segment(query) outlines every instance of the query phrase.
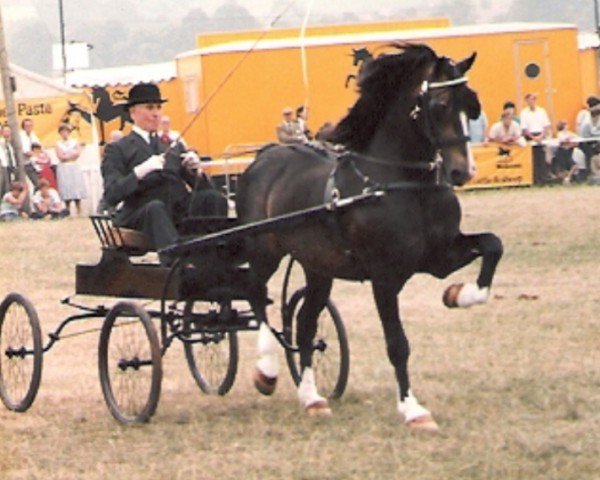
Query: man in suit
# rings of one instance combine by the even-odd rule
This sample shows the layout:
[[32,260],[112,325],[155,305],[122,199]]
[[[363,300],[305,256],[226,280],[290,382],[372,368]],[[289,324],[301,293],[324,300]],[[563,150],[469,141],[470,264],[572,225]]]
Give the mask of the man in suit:
[[[160,125],[162,104],[167,100],[162,98],[158,86],[151,83],[141,83],[131,88],[126,106],[133,121],[132,132],[118,141],[106,145],[101,168],[104,182],[104,200],[108,205],[115,206],[122,202],[121,207],[117,210],[114,221],[116,225],[139,230],[148,235],[158,251],[180,240],[177,228],[185,217],[201,214],[227,216],[227,199],[213,188],[210,178],[202,171],[199,156],[193,151],[187,150],[180,141],[167,146],[160,142],[157,133]],[[170,259],[160,256],[161,264],[170,265]],[[212,211],[206,211],[204,205],[210,205]]]

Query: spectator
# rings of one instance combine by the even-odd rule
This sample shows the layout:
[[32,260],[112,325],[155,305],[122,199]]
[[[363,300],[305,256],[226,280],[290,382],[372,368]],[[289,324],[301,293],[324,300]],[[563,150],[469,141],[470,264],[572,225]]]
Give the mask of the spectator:
[[41,179],[46,179],[52,188],[57,188],[57,181],[54,172],[51,167],[51,161],[50,157],[40,144],[34,142],[31,146],[31,157],[30,157],[32,164],[36,170],[38,177],[38,189],[39,187],[39,183]]
[[296,108],[296,116],[295,121],[298,125],[298,129],[303,133],[308,140],[312,140],[313,138],[312,132],[310,130],[307,125],[308,111],[307,107],[303,105]]
[[46,178],[41,178],[39,182],[39,188],[33,196],[33,211],[31,215],[31,219],[40,219],[48,217],[54,219],[62,218],[69,215],[69,213],[61,199],[56,189],[51,187],[50,183]]
[[519,124],[520,124],[520,120],[517,114],[516,107],[515,103],[509,100],[504,103],[503,108],[503,112],[507,110],[511,112],[513,116],[513,120]]
[[593,100],[589,113],[590,113],[589,117],[584,118],[583,123],[581,127],[581,137],[587,138],[596,137],[600,137],[600,101],[596,104]]
[[554,151],[551,162],[551,170],[550,179],[555,179],[566,185],[578,180],[579,173],[583,178],[585,174],[585,156],[577,146],[576,135],[567,129],[567,121],[561,120],[556,124],[558,145]]
[[306,143],[308,140],[305,134],[301,131],[298,123],[294,121],[292,117],[293,113],[292,108],[287,107],[282,110],[283,119],[282,123],[277,126],[276,130],[278,141],[283,144],[299,144]]
[[514,119],[514,112],[509,107],[503,111],[500,121],[493,124],[489,131],[488,137],[488,141],[499,144],[502,147],[507,147],[518,146],[523,147],[526,145],[526,141],[522,134],[521,127]]
[[17,164],[15,152],[11,143],[11,131],[10,126],[4,124],[1,129],[0,144],[0,200],[10,189],[10,184],[16,180],[17,170]]
[[31,147],[33,143],[41,144],[40,140],[33,130],[34,126],[34,121],[30,118],[24,118],[21,123],[21,128],[20,134],[21,140],[21,144],[25,162],[24,167],[26,173],[32,184],[34,189],[37,188],[38,180],[37,172],[34,166],[31,162],[31,158],[32,154]]
[[488,130],[488,120],[485,113],[482,109],[478,119],[469,119],[468,124],[470,139],[471,143],[476,144],[483,144],[486,142]]
[[[227,199],[214,189],[209,177],[202,171],[200,159],[195,152],[186,150],[180,142],[169,147],[167,154],[157,137],[157,131],[160,124],[162,104],[167,101],[162,98],[158,86],[152,83],[140,83],[131,88],[126,107],[129,111],[134,124],[131,133],[119,141],[106,145],[101,167],[104,181],[104,198],[108,205],[115,206],[122,202],[122,206],[117,210],[114,221],[116,225],[140,230],[150,237],[154,247],[158,250],[173,244],[179,240],[180,236],[178,229],[186,217],[194,214],[227,216],[228,208]],[[173,259],[159,253],[161,264],[169,266]]]
[[112,143],[117,141],[121,139],[124,135],[122,131],[120,130],[112,130],[109,135],[109,143]]
[[596,185],[600,185],[600,144],[596,143],[594,146],[593,154],[590,160],[590,172],[587,180],[589,184]]
[[56,154],[60,162],[57,167],[57,179],[58,187],[61,198],[65,201],[67,210],[71,210],[71,203],[75,204],[77,214],[81,215],[81,200],[86,198],[86,189],[82,172],[77,161],[81,152],[81,147],[77,140],[70,138],[71,128],[66,124],[60,124],[58,131],[60,138],[55,147]]
[[535,94],[530,93],[525,96],[525,99],[527,106],[520,112],[520,123],[523,134],[527,140],[530,140],[538,143],[549,137],[551,132],[551,124],[549,118],[545,109],[536,104],[537,98]]
[[587,123],[590,123],[590,113],[591,109],[600,104],[600,99],[594,96],[591,96],[586,99],[586,103],[583,107],[578,113],[576,119],[576,131],[578,135],[583,136],[582,130],[584,125]]
[[5,221],[10,221],[18,219],[22,217],[27,217],[27,214],[25,210],[28,195],[27,194],[27,190],[22,182],[15,181],[10,184],[10,191],[3,196],[0,205],[0,220]]
[[186,148],[186,144],[179,132],[175,130],[171,130],[170,125],[171,122],[169,116],[163,116],[161,119],[161,129],[157,132],[160,142],[168,146],[175,141],[180,141]]

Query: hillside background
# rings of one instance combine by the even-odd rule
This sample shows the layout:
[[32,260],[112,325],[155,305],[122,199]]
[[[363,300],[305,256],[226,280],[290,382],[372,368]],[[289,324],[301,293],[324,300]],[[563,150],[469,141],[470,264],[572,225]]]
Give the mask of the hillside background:
[[[286,2],[281,0],[108,0],[63,0],[66,41],[83,41],[93,46],[90,54],[91,68],[98,68],[158,62],[171,60],[179,53],[195,48],[195,36],[202,32],[265,28],[285,8]],[[316,0],[312,9],[309,25],[419,18],[438,16],[449,17],[454,25],[481,23],[525,21],[574,23],[583,31],[594,31],[594,0],[508,0],[503,3],[492,0],[422,0],[417,8],[412,0],[345,0],[333,2],[320,2]],[[58,0],[1,0],[10,61],[41,74],[52,75],[52,44],[60,42]],[[274,27],[292,27],[301,25],[309,2],[298,0]]]

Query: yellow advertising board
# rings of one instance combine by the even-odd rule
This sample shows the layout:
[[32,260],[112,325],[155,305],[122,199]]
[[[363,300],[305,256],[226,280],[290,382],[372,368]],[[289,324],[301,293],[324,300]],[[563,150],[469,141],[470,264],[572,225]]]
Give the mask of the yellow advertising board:
[[491,146],[477,146],[472,148],[477,168],[477,172],[475,177],[463,187],[467,189],[482,188],[490,188],[510,186],[529,186],[533,184],[533,173],[532,150],[531,146],[522,147],[514,147],[510,149],[501,149],[496,145]]
[[[82,93],[51,97],[24,99],[19,99],[15,103],[19,124],[26,118],[31,118],[34,123],[34,131],[40,140],[43,147],[48,148],[54,146],[59,138],[58,128],[61,123],[67,123],[73,127],[72,135],[83,143],[88,144],[93,141],[92,132],[92,106],[89,97]],[[5,103],[0,101],[0,123],[7,122]]]

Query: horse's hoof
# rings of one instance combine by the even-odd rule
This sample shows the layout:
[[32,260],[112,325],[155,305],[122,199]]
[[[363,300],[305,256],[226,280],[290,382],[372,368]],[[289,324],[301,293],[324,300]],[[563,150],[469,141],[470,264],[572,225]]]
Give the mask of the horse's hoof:
[[315,417],[329,417],[333,414],[326,400],[319,400],[315,402],[306,406],[305,410],[308,416]]
[[458,284],[454,284],[449,286],[445,291],[443,295],[443,302],[446,307],[450,308],[454,308],[458,307],[458,296],[463,287],[462,283]]
[[277,383],[277,377],[269,377],[263,374],[259,369],[255,369],[253,377],[254,384],[256,389],[262,394],[268,396],[273,394],[275,390]]
[[408,428],[412,431],[421,431],[431,433],[439,433],[439,427],[431,415],[424,415],[416,418],[407,423]]

